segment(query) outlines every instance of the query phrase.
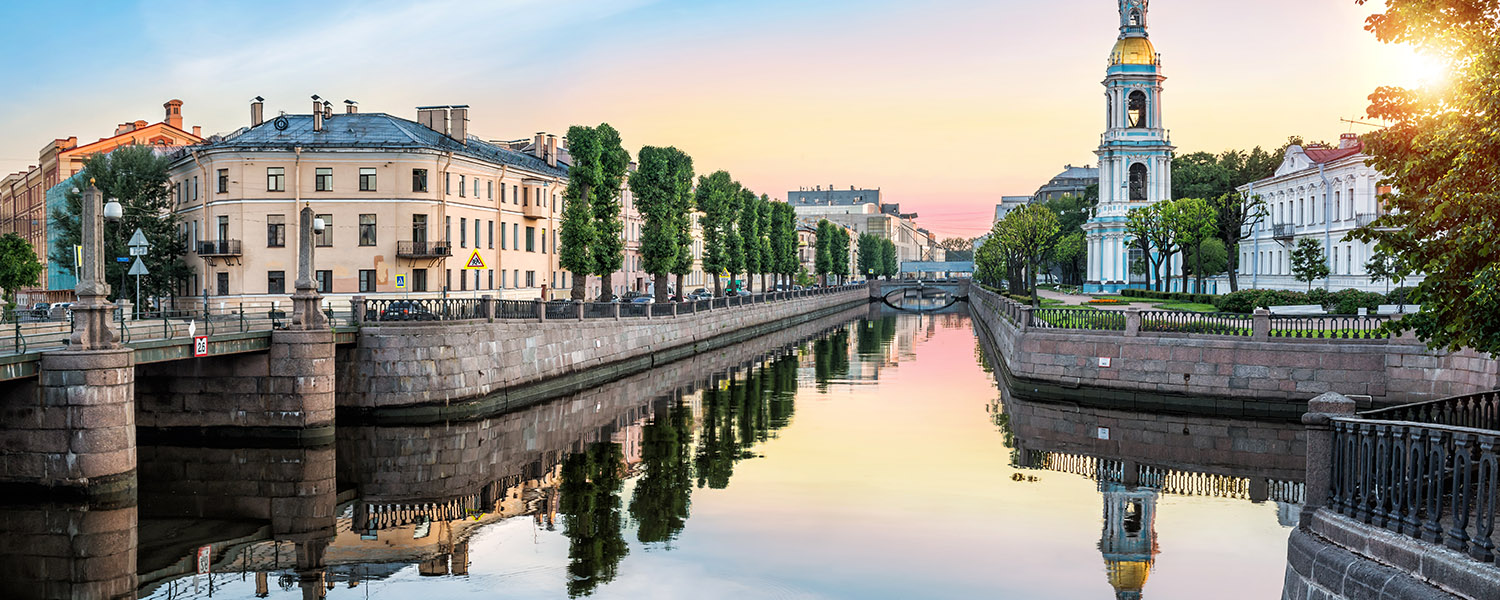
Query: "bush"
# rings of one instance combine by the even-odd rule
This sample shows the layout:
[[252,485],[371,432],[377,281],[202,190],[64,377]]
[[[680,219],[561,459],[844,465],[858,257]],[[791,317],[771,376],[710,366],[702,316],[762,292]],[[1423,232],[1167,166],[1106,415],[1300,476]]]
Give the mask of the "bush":
[[1135,289],[1122,289],[1120,295],[1126,297],[1154,299],[1173,302],[1186,303],[1212,304],[1218,296],[1211,294],[1204,294],[1173,292],[1166,292],[1153,290]]
[[1326,307],[1335,302],[1331,297],[1332,295],[1326,290],[1322,288],[1313,288],[1306,293],[1310,304],[1318,304]]
[[1301,292],[1282,290],[1273,290],[1247,289],[1216,297],[1211,302],[1219,311],[1246,314],[1253,313],[1254,309],[1262,307],[1296,305],[1314,304],[1308,294]]
[[1360,308],[1366,308],[1371,315],[1377,310],[1379,305],[1384,303],[1385,295],[1374,292],[1366,292],[1354,289],[1346,289],[1332,294],[1330,304],[1331,312],[1335,314],[1357,314]]
[[1407,304],[1415,304],[1419,303],[1415,296],[1416,288],[1403,286],[1392,289],[1385,297],[1385,304],[1392,304],[1396,305]]

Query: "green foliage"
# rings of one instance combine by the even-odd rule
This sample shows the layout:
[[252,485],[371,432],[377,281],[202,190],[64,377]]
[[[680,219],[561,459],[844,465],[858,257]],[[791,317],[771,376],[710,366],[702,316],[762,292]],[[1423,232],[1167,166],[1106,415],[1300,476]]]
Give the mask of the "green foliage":
[[833,226],[828,220],[822,219],[817,224],[815,238],[814,267],[815,273],[820,277],[826,276],[831,270],[831,254],[832,230]]
[[1385,295],[1380,293],[1362,291],[1350,288],[1338,291],[1330,295],[1329,300],[1323,303],[1332,314],[1343,314],[1350,315],[1357,314],[1360,308],[1364,308],[1371,314],[1375,313],[1381,303],[1385,303]]
[[1064,283],[1074,285],[1082,284],[1086,268],[1087,246],[1085,235],[1080,229],[1064,235],[1058,242],[1052,253],[1052,260],[1059,268]]
[[1083,196],[1075,196],[1068,194],[1045,202],[1040,205],[1057,215],[1061,232],[1065,235],[1069,235],[1075,231],[1082,232],[1082,225],[1090,218],[1093,203]]
[[688,404],[677,404],[655,418],[642,429],[641,456],[642,473],[635,486],[629,506],[630,517],[638,523],[637,538],[642,543],[668,542],[675,539],[684,527],[689,514],[692,484],[691,444],[693,437],[693,418],[691,408]]
[[1036,272],[1056,244],[1060,228],[1057,215],[1043,207],[1035,205],[1026,205],[1011,211],[999,224],[996,236],[1007,253],[1019,261],[1028,296],[1032,296],[1035,304]]
[[1119,295],[1128,298],[1143,298],[1184,303],[1211,304],[1221,297],[1211,294],[1172,292],[1142,289],[1123,289]]
[[830,224],[830,241],[828,245],[829,255],[829,274],[834,275],[841,281],[849,274],[850,239],[847,230],[841,226]]
[[1221,311],[1245,314],[1250,314],[1257,308],[1276,306],[1318,304],[1310,299],[1307,293],[1287,290],[1271,290],[1251,289],[1237,291],[1215,297],[1212,303]]
[[806,287],[814,284],[816,280],[814,278],[803,266],[799,266],[798,270],[795,276],[795,284]]
[[[606,123],[595,128],[590,132],[599,148],[599,185],[594,187],[592,201],[595,235],[593,242],[594,274],[604,278],[605,283],[602,287],[606,292],[609,288],[608,277],[622,268],[624,245],[620,198],[631,157],[623,148],[618,132]],[[570,129],[569,144],[573,138]]]
[[[124,214],[118,222],[106,222],[104,228],[105,282],[118,282],[133,263],[117,263],[113,257],[128,256],[127,242],[136,229],[140,229],[150,245],[149,253],[141,257],[151,275],[141,277],[141,294],[148,298],[174,295],[178,284],[192,273],[183,258],[187,242],[182,234],[180,217],[174,210],[171,184],[167,172],[170,160],[146,146],[134,145],[119,148],[107,154],[97,154],[84,159],[82,181],[93,180],[105,197],[119,200]],[[81,244],[80,214],[82,193],[69,190],[63,207],[51,214],[52,226],[59,229],[58,242],[48,259],[77,275],[74,247]],[[134,293],[133,284],[129,290],[113,290],[112,300]]]
[[994,233],[976,250],[974,278],[981,284],[999,289],[1004,285],[1008,272],[1007,255],[998,236],[999,223],[994,228]]
[[720,170],[706,176],[699,176],[695,199],[697,207],[702,213],[700,224],[703,234],[704,247],[702,259],[704,271],[714,280],[716,295],[722,295],[722,283],[719,276],[735,266],[730,246],[738,246],[738,239],[734,234],[734,222],[738,215],[737,201],[740,187],[726,171]]
[[762,272],[760,245],[759,197],[748,189],[743,189],[741,195],[741,211],[738,221],[738,229],[742,250],[743,271],[748,276]]
[[937,244],[945,250],[945,260],[950,261],[968,261],[973,260],[974,249],[972,240],[964,238],[947,238]]
[[795,275],[801,266],[798,259],[798,244],[795,211],[789,204],[779,202],[772,205],[772,250],[776,267],[775,272],[788,276]]
[[37,257],[30,243],[12,231],[0,237],[0,289],[4,289],[4,299],[7,309],[13,308],[16,291],[21,288],[38,285],[43,266]]
[[1362,137],[1372,168],[1388,177],[1379,183],[1391,190],[1379,198],[1387,210],[1372,225],[1355,231],[1350,237],[1377,242],[1377,249],[1400,258],[1409,271],[1428,274],[1418,287],[1422,310],[1395,323],[1395,330],[1412,329],[1433,347],[1451,349],[1471,347],[1480,352],[1500,353],[1500,254],[1495,253],[1495,215],[1500,214],[1500,197],[1494,190],[1500,176],[1500,129],[1494,126],[1496,114],[1500,114],[1500,26],[1500,0],[1437,2],[1429,0],[1386,0],[1383,11],[1368,18],[1365,25],[1381,42],[1409,44],[1417,51],[1447,63],[1450,84],[1416,89],[1380,86],[1370,97],[1369,116],[1389,124]]
[[679,221],[685,216],[678,212],[677,184],[672,171],[671,153],[676,149],[647,146],[640,150],[638,169],[629,175],[630,188],[634,196],[636,206],[644,221],[641,234],[641,251],[644,270],[657,278],[656,293],[658,301],[664,301],[666,292],[665,277],[678,265],[680,246],[691,241],[680,237]]
[[1299,281],[1307,282],[1310,290],[1313,281],[1327,277],[1330,273],[1326,257],[1323,251],[1322,244],[1316,238],[1307,237],[1299,239],[1290,256],[1291,269],[1295,279]]
[[612,581],[617,575],[619,562],[630,552],[622,534],[623,519],[620,508],[620,494],[623,481],[622,465],[623,457],[620,445],[609,442],[599,442],[590,445],[585,451],[568,455],[562,464],[559,503],[565,536],[569,539],[568,592],[570,598],[589,595],[600,585]]
[[773,229],[773,219],[772,214],[774,210],[773,203],[768,195],[763,194],[755,203],[757,208],[756,217],[759,236],[756,245],[756,249],[759,255],[759,273],[763,274],[774,273],[778,271],[772,243]]
[[1407,274],[1405,267],[1393,256],[1383,251],[1377,250],[1364,265],[1366,271],[1372,284],[1386,281],[1388,291],[1391,282],[1400,283]]
[[1398,305],[1411,304],[1419,304],[1420,302],[1416,295],[1418,288],[1404,286],[1391,289],[1386,296],[1386,304],[1394,304]]
[[883,269],[879,268],[882,260],[880,238],[868,233],[860,233],[857,240],[857,261],[859,274],[873,278],[883,273]]
[[880,239],[881,261],[881,266],[882,270],[878,273],[889,279],[898,276],[900,272],[900,262],[898,256],[896,247],[893,241],[888,239]]
[[[1157,204],[1163,207],[1163,219],[1165,226],[1174,229],[1180,248],[1184,249],[1185,259],[1187,249],[1194,249],[1217,234],[1218,230],[1216,212],[1208,201],[1198,198],[1179,198]],[[1183,284],[1181,288],[1187,290],[1186,280],[1187,270],[1185,267],[1182,273]],[[1202,273],[1201,264],[1195,272]]]
[[[692,158],[680,150],[669,147],[668,164],[672,180],[674,184],[673,210],[676,215],[677,238],[679,242],[677,249],[677,260],[672,269],[672,273],[678,276],[679,284],[684,276],[692,272],[694,260],[692,253],[692,239],[691,230],[694,207],[693,187],[694,169]],[[684,292],[679,285],[678,293]]]
[[1148,262],[1147,270],[1155,289],[1162,289],[1160,268],[1178,249],[1177,232],[1170,227],[1163,215],[1165,202],[1159,202],[1149,206],[1131,210],[1127,216],[1126,233],[1133,240],[1133,244],[1142,248],[1144,258]]

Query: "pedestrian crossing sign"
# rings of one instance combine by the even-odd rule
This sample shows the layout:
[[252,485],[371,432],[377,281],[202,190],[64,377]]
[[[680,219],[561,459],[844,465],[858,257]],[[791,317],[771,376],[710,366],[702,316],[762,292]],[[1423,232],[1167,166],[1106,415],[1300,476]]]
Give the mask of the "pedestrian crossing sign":
[[474,249],[463,268],[466,269],[485,269],[487,268],[479,250]]
[[399,290],[404,290],[406,287],[406,274],[397,274],[395,277],[395,287]]

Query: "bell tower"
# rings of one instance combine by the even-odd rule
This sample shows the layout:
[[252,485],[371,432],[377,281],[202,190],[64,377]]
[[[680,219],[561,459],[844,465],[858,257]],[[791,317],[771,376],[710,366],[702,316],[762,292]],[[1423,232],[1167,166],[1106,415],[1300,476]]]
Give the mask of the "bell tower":
[[1174,149],[1163,125],[1160,97],[1165,78],[1161,73],[1160,57],[1149,40],[1147,30],[1148,0],[1119,0],[1120,33],[1110,54],[1104,82],[1106,103],[1106,127],[1096,154],[1099,158],[1099,201],[1094,215],[1084,226],[1088,244],[1088,264],[1085,292],[1115,292],[1128,287],[1143,287],[1147,276],[1130,274],[1131,261],[1141,259],[1141,251],[1134,248],[1124,227],[1130,211],[1170,198],[1171,153]]

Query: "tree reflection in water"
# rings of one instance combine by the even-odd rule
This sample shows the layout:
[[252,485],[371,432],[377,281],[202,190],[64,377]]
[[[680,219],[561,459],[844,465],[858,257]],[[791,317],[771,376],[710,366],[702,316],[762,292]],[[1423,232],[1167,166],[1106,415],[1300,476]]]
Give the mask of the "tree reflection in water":
[[590,445],[586,451],[572,454],[565,459],[562,469],[560,511],[563,515],[565,535],[569,537],[568,593],[570,597],[590,595],[600,584],[612,581],[617,574],[618,564],[629,551],[623,536],[619,493],[622,487],[624,465],[622,451],[617,443],[603,442]]
[[631,518],[638,524],[637,539],[643,543],[670,542],[681,532],[689,515],[692,480],[692,466],[689,447],[692,439],[692,416],[691,407],[678,403],[643,428],[641,450],[642,474],[634,489],[629,508]]

